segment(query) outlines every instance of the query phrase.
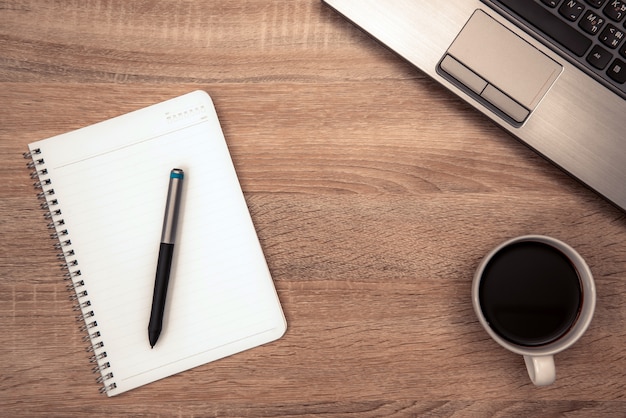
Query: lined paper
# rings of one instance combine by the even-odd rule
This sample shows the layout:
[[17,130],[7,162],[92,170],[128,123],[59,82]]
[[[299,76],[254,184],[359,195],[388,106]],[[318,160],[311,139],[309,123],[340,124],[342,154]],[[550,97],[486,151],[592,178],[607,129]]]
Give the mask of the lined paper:
[[[170,375],[280,338],[286,330],[286,323],[211,100],[206,93],[199,91],[107,121],[29,145],[31,149],[40,148],[52,183],[46,188],[53,189],[65,223],[60,229],[67,229],[91,305],[85,311],[93,310],[100,334],[92,343],[103,342],[107,357],[101,361],[110,363],[116,388],[106,392],[112,396]],[[176,244],[161,336],[153,349],[149,346],[147,332],[169,176],[171,168],[182,168],[185,174]]]

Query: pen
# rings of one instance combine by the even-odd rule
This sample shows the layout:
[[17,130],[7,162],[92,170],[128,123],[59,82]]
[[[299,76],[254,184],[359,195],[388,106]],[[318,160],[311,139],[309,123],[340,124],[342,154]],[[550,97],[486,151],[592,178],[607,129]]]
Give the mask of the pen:
[[151,312],[148,328],[149,343],[153,349],[161,333],[167,290],[170,276],[171,264],[173,255],[179,209],[184,175],[183,170],[175,168],[171,170],[167,198],[157,265]]

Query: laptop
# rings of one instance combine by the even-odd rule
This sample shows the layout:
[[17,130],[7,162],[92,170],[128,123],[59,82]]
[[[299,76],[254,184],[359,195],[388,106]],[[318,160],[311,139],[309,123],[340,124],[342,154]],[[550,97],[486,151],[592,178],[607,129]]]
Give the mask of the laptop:
[[602,0],[362,0],[322,0],[322,1],[491,119],[518,139],[625,211],[626,203],[626,1]]

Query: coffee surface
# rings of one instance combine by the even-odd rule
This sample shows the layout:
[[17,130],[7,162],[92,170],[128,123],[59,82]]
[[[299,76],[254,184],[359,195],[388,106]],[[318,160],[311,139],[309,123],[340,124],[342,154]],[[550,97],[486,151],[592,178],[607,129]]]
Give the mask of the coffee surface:
[[503,338],[518,345],[529,346],[537,346],[544,345],[556,340],[566,333],[576,320],[582,303],[581,285],[577,271],[568,258],[556,248],[540,242],[518,242],[503,248],[492,258],[484,269],[479,289],[479,298],[482,311],[491,328]]

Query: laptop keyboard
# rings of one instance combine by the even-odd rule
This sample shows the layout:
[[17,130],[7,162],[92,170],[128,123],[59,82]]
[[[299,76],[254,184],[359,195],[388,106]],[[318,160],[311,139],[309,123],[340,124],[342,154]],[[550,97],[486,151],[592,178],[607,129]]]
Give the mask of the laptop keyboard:
[[626,1],[607,0],[492,0],[502,6],[527,23],[545,39],[551,40],[561,50],[568,54],[570,58],[598,78],[608,87],[626,100]]

